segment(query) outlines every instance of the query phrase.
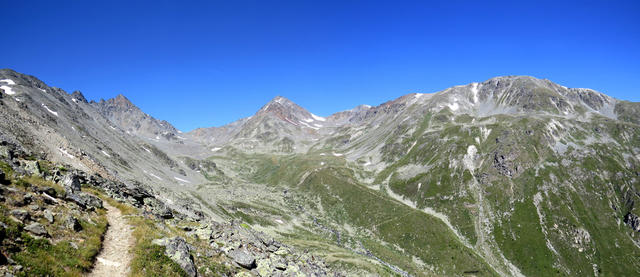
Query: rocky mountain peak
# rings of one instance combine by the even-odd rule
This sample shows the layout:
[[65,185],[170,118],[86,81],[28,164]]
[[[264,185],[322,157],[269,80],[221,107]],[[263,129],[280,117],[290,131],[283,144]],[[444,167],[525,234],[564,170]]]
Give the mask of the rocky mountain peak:
[[78,101],[85,102],[83,103],[88,103],[87,100],[82,93],[83,92],[78,91],[74,91],[71,95],[73,99],[76,99]]
[[296,121],[304,119],[313,118],[310,112],[303,108],[286,98],[281,96],[276,96],[256,113],[257,116],[263,116],[270,115],[275,116],[283,120],[288,121]]
[[133,109],[138,109],[127,97],[122,94],[118,94],[116,97],[106,100],[106,101],[102,99],[101,100],[99,104],[104,107],[109,107],[124,111],[126,110]]

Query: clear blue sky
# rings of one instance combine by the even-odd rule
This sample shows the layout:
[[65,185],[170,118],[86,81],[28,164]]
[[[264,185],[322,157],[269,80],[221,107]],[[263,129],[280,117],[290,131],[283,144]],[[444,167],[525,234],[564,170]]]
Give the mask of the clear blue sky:
[[362,104],[376,105],[411,92],[434,92],[451,86],[484,80],[499,75],[530,75],[551,80],[570,87],[589,87],[621,99],[640,101],[640,1],[385,1],[147,1],[17,1],[1,0],[0,66],[36,76],[49,84],[70,91],[81,90],[88,99],[110,98],[122,92],[146,112],[157,118],[167,120],[185,132],[197,127],[219,126],[250,115],[276,95],[285,96],[316,114],[324,116]]

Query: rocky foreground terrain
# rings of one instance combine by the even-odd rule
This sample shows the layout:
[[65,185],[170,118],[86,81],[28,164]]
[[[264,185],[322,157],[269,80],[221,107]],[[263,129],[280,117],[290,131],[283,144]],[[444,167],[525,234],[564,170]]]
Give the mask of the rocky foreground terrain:
[[[153,255],[155,244],[164,248],[159,254],[170,258],[159,266],[176,267],[168,272],[143,272],[147,266],[142,257],[136,257],[133,266],[141,267],[138,274],[151,275],[162,273],[191,276],[250,276],[258,274],[262,276],[314,276],[341,275],[329,270],[321,259],[283,244],[261,232],[254,231],[238,221],[222,222],[209,221],[201,217],[189,217],[170,209],[149,191],[144,188],[107,180],[101,177],[36,158],[30,153],[21,151],[5,141],[0,146],[0,173],[2,209],[0,228],[1,240],[0,272],[7,276],[60,275],[76,275],[92,271],[93,260],[99,252],[104,234],[110,223],[106,221],[102,198],[118,204],[124,212],[145,222],[147,230],[136,242],[136,249],[120,249],[138,251],[135,256]],[[151,262],[162,263],[161,258]]]
[[[636,204],[640,198],[640,104],[616,99],[589,89],[568,88],[549,81],[525,76],[496,77],[485,82],[453,87],[433,94],[409,94],[377,106],[364,105],[326,117],[317,116],[283,97],[276,97],[251,116],[220,127],[203,128],[184,132],[143,112],[121,94],[110,100],[89,101],[79,92],[70,93],[48,86],[36,78],[9,70],[0,70],[0,157],[3,161],[2,271],[16,275],[77,275],[90,273],[102,246],[109,211],[104,203],[118,208],[131,225],[135,242],[131,247],[130,275],[279,276],[373,275],[378,276],[640,276],[640,221]],[[41,261],[51,252],[63,258],[47,267]]]

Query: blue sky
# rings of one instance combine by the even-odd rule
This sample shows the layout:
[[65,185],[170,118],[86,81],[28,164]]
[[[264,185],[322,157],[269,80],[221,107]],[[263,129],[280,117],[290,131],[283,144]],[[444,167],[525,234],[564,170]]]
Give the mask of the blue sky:
[[0,66],[36,76],[49,84],[70,91],[81,90],[88,99],[112,98],[121,92],[153,117],[168,120],[181,130],[222,125],[253,114],[273,97],[281,94],[314,113],[324,116],[362,104],[376,105],[411,92],[427,93],[500,75],[530,75],[551,80],[570,87],[589,87],[621,99],[640,102],[640,1],[268,1],[76,1],[0,1],[2,12],[0,19]]

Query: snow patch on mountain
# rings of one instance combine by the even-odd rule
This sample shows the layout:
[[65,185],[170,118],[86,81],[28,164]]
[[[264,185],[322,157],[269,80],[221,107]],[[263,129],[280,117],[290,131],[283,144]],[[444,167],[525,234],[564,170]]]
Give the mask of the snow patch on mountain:
[[0,80],[0,82],[4,82],[8,84],[9,85],[14,85],[16,84],[13,80],[9,79],[4,79]]
[[58,116],[58,112],[56,112],[48,108],[45,104],[41,104],[47,111],[56,116]]
[[326,121],[326,118],[314,115],[315,114],[311,114],[311,115],[313,118],[314,119],[318,121]]
[[458,103],[456,102],[455,102],[451,104],[448,104],[448,107],[453,111],[457,111],[459,108],[460,107]]
[[181,182],[187,183],[191,183],[190,181],[183,179],[174,176],[174,179]]
[[69,158],[74,159],[72,158],[76,158],[74,156],[69,153],[64,149],[62,148],[57,149],[62,153]]
[[8,86],[2,85],[4,86],[0,86],[0,89],[4,90],[5,93],[9,95],[13,95],[16,93]]

